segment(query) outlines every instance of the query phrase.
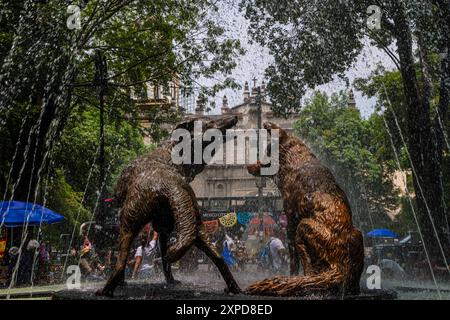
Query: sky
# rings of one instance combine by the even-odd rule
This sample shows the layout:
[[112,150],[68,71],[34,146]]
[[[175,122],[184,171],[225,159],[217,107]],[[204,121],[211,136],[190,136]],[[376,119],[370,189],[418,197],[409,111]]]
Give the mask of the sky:
[[[249,24],[238,7],[239,0],[227,0],[220,1],[217,19],[226,31],[226,36],[240,39],[241,44],[246,51],[245,55],[238,58],[237,67],[232,74],[238,83],[243,87],[246,80],[252,86],[254,77],[257,79],[258,86],[264,78],[264,71],[271,63],[273,59],[268,49],[262,47],[256,43],[250,43],[250,38],[247,31]],[[366,77],[376,68],[377,63],[381,63],[388,70],[393,68],[394,66],[389,57],[382,51],[367,45],[355,64],[346,74],[351,84],[355,78]],[[210,114],[218,114],[222,105],[222,99],[225,94],[228,99],[229,106],[237,105],[243,102],[243,89],[239,90],[226,89],[219,93],[215,99],[216,105],[216,109]],[[363,117],[367,118],[374,110],[375,99],[369,99],[365,97],[359,92],[355,90],[354,92],[357,106],[360,110]],[[342,80],[337,79],[328,84],[317,87],[316,90],[325,91],[328,95],[346,89],[346,83]],[[208,81],[204,81],[203,84],[208,85]],[[309,92],[305,98],[306,98],[313,92]]]

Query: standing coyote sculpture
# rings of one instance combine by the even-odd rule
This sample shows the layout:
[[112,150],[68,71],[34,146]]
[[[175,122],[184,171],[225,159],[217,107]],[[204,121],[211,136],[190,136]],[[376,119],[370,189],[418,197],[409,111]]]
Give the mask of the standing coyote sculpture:
[[[221,256],[210,242],[200,219],[200,214],[195,195],[189,183],[203,170],[206,164],[183,164],[177,165],[172,162],[172,149],[176,142],[168,142],[151,153],[135,160],[124,169],[116,187],[116,199],[121,207],[120,219],[119,256],[113,273],[102,290],[97,293],[99,295],[112,296],[115,289],[124,279],[124,272],[127,259],[133,240],[146,223],[152,222],[153,228],[158,232],[164,275],[168,283],[175,283],[171,270],[170,264],[178,260],[194,245],[204,252],[214,263],[221,273],[230,292],[238,293],[240,290],[229,269]],[[237,117],[228,116],[220,118],[216,121],[206,118],[202,119],[202,131],[204,132],[209,129],[218,129],[223,133],[237,123]],[[186,122],[176,127],[188,130],[192,135],[194,131],[194,122],[200,120],[196,118]],[[167,250],[168,237],[174,228],[176,232],[176,243]],[[208,143],[204,142],[201,147],[205,148]],[[194,149],[194,143],[191,141],[191,148]]]
[[[266,130],[279,129],[279,172],[272,178],[282,194],[285,210],[288,220],[287,228],[289,245],[291,277],[279,276],[254,283],[247,289],[247,293],[257,295],[296,296],[315,294],[324,295],[349,294],[359,294],[359,282],[363,267],[363,240],[361,232],[353,227],[351,211],[346,195],[338,185],[329,169],[323,166],[320,162],[302,141],[289,135],[275,124],[268,122],[264,124]],[[249,173],[258,176],[262,166],[259,162],[247,167]],[[299,266],[299,256],[304,270],[304,276],[298,276]]]

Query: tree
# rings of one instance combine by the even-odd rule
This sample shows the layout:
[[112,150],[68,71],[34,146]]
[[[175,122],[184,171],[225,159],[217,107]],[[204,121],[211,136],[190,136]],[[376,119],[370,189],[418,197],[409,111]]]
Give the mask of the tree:
[[[306,89],[328,82],[336,75],[342,75],[352,65],[364,46],[364,40],[369,39],[372,45],[384,50],[400,71],[406,107],[407,148],[411,164],[420,226],[426,247],[433,261],[441,265],[446,265],[450,254],[450,245],[448,212],[444,204],[444,191],[442,185],[444,133],[440,122],[447,117],[450,98],[450,6],[447,0],[423,0],[403,1],[399,0],[355,1],[328,0],[324,1],[304,1],[242,0],[251,23],[251,30],[256,40],[268,46],[275,57],[274,65],[266,71],[271,80],[268,86],[277,109],[281,113],[300,107],[299,99]],[[368,25],[367,20],[373,12],[367,13],[370,6],[375,4],[380,11],[380,30]],[[439,55],[439,70],[430,69],[432,55]],[[439,91],[439,99],[434,110],[432,107],[432,94]],[[417,62],[424,76],[418,79],[415,68]],[[439,88],[433,88],[432,77],[439,78]],[[414,47],[419,48],[415,56]]]
[[[355,86],[367,96],[371,98],[378,97],[375,107],[376,112],[371,117],[377,117],[382,124],[379,133],[385,137],[381,137],[380,141],[384,141],[384,148],[389,159],[395,160],[393,152],[398,154],[400,162],[396,166],[407,174],[407,187],[410,192],[414,189],[411,174],[412,171],[411,164],[408,157],[407,148],[409,136],[404,134],[408,131],[407,122],[407,109],[406,100],[402,91],[402,80],[400,72],[395,70],[391,71],[387,71],[382,68],[378,68],[372,75],[367,78],[363,78],[355,80]],[[415,197],[411,194],[402,199],[402,209],[397,219],[405,224],[403,230],[416,230],[417,226],[413,225],[415,220],[413,210],[418,210],[414,205],[411,209],[411,204],[406,197]],[[448,169],[450,165],[450,158],[449,153],[444,153],[443,158],[443,190],[449,190],[450,186],[450,173]],[[448,146],[448,139],[450,119],[447,117],[442,124],[447,146]],[[432,108],[436,108],[436,104],[439,100],[438,91],[433,94]],[[435,55],[431,61],[432,68],[438,68],[439,60]],[[444,198],[446,207],[449,208],[450,204],[450,199],[446,193]],[[416,65],[417,78],[422,78],[420,66]],[[439,86],[439,79],[433,78],[435,89]]]

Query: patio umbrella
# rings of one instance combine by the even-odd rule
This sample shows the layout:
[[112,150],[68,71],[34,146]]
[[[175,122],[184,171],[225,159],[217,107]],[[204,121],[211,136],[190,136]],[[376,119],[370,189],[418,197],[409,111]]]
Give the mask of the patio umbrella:
[[7,201],[3,202],[0,202],[0,224],[6,227],[21,227],[28,221],[28,226],[34,226],[42,224],[52,224],[60,222],[66,219],[61,215],[49,209],[37,204],[17,201]]
[[399,236],[394,232],[390,230],[386,229],[374,229],[366,234],[366,236],[376,238],[399,238]]

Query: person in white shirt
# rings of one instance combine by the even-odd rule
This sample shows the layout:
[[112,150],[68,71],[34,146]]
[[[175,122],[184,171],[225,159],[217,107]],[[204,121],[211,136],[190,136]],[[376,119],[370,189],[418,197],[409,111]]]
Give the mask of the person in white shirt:
[[270,238],[269,242],[269,246],[272,266],[272,269],[277,272],[282,270],[284,263],[284,257],[286,253],[286,249],[283,243],[280,239],[281,233],[281,229],[276,228],[274,231],[274,236]]
[[149,277],[153,274],[154,268],[154,260],[156,255],[157,249],[157,240],[152,234],[150,238],[153,239],[148,242],[146,236],[141,239],[141,245],[137,249],[135,255],[135,264],[132,276],[132,279],[140,278],[141,279],[145,279]]
[[223,245],[224,247],[226,246],[232,253],[235,249],[235,243],[233,239],[228,235],[226,233],[225,238]]

